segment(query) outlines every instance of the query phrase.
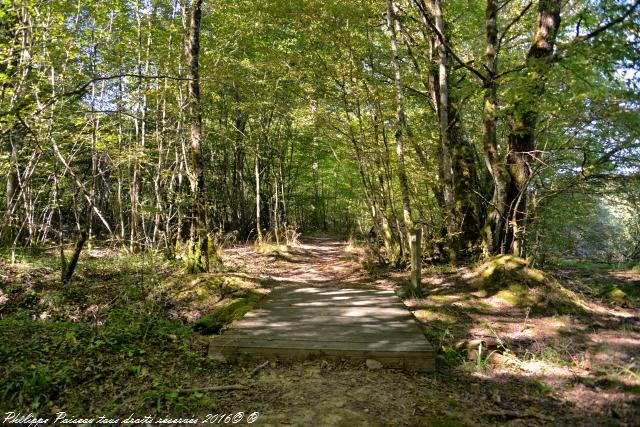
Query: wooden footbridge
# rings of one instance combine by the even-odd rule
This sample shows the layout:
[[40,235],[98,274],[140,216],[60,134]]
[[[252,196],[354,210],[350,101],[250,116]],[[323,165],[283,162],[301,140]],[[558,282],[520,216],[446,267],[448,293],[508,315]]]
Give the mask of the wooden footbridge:
[[385,367],[432,373],[435,367],[435,351],[425,338],[417,322],[395,294],[388,290],[343,288],[305,287],[286,287],[273,290],[255,309],[211,341],[210,355],[232,361],[242,361],[267,359],[290,360],[303,360],[311,358],[363,361],[367,359],[375,359]]

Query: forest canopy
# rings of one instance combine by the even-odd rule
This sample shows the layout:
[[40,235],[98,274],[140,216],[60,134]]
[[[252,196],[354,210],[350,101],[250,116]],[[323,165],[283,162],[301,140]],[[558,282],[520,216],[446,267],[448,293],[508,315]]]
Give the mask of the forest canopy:
[[302,0],[244,1],[120,0],[108,2],[3,0],[0,15],[0,114],[2,197],[0,238],[5,247],[77,244],[98,240],[133,251],[162,250],[172,257],[187,243],[194,272],[215,266],[208,256],[224,238],[284,241],[291,232],[316,230],[372,237],[379,260],[399,267],[408,260],[408,231],[423,228],[425,257],[453,263],[499,253],[513,253],[543,263],[550,258],[575,257],[622,262],[640,258],[640,90],[638,1],[418,0]]

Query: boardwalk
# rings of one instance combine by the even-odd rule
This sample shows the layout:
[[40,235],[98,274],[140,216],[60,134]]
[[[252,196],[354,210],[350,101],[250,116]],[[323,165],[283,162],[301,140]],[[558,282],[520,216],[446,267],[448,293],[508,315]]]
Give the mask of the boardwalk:
[[311,358],[361,360],[374,359],[382,363],[383,367],[400,368],[424,372],[433,372],[435,352],[422,333],[416,321],[395,294],[389,290],[303,286],[278,288],[267,296],[262,303],[221,335],[213,339],[210,349],[211,355],[231,360],[259,360],[263,359],[300,360]]

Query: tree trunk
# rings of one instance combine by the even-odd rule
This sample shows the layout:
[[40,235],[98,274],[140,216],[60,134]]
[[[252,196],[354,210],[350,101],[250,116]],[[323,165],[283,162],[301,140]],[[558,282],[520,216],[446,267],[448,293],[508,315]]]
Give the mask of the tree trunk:
[[455,221],[454,225],[459,237],[452,245],[456,252],[456,260],[467,260],[477,252],[480,238],[480,216],[478,212],[478,202],[474,190],[478,187],[477,164],[473,146],[465,136],[461,124],[462,122],[458,108],[458,100],[450,94],[448,106],[449,130],[451,149],[453,180],[453,189],[455,204]]
[[235,228],[239,230],[242,237],[247,237],[249,220],[248,215],[248,207],[244,173],[244,168],[245,152],[243,144],[245,126],[247,121],[246,115],[238,112],[235,121],[235,128],[236,136],[234,154],[234,166],[233,189],[234,199],[232,202],[235,206]]
[[483,242],[483,252],[485,256],[499,252],[505,235],[507,214],[507,189],[511,181],[511,177],[505,165],[504,160],[497,143],[497,85],[495,78],[498,68],[497,60],[498,46],[498,37],[497,16],[499,8],[498,0],[487,0],[486,15],[486,46],[485,67],[488,73],[484,96],[483,143],[487,167],[493,180],[494,190],[482,234]]
[[12,241],[14,237],[12,232],[13,228],[13,218],[17,203],[18,197],[20,193],[20,181],[19,176],[20,172],[19,153],[22,148],[25,131],[22,125],[18,125],[9,133],[9,137],[11,149],[9,168],[6,180],[6,209],[3,221],[2,237],[7,242]]
[[[402,227],[406,242],[410,241],[409,234],[413,227],[409,189],[404,157],[404,136],[407,132],[408,127],[404,107],[404,89],[401,77],[401,72],[399,60],[396,34],[398,31],[398,24],[395,7],[392,0],[387,0],[387,23],[390,36],[391,47],[393,58],[394,77],[396,93],[396,129],[395,134],[398,174],[403,208]],[[405,253],[409,254],[409,248],[404,248]]]
[[510,119],[510,131],[507,139],[509,148],[507,161],[511,180],[507,190],[508,226],[503,247],[516,255],[521,255],[522,251],[527,204],[527,190],[531,177],[531,161],[535,159],[536,138],[535,134],[539,111],[537,107],[538,99],[544,94],[547,71],[554,55],[555,40],[560,24],[561,0],[539,0],[539,11],[534,38],[526,57],[526,82],[522,87],[522,95],[514,106]]
[[[455,234],[455,227],[453,227],[455,216],[455,202],[453,194],[453,177],[449,120],[449,85],[448,87],[449,61],[447,51],[445,45],[439,41],[437,42],[438,58],[438,80],[437,84],[438,90],[438,110],[440,125],[442,170],[443,174],[443,193],[446,212],[446,225],[448,230],[451,234]],[[443,35],[445,34],[444,23],[440,0],[432,0],[430,5],[435,21],[436,29]],[[450,257],[455,260],[455,252],[451,251]]]
[[255,180],[255,191],[256,215],[255,213],[256,221],[257,244],[263,243],[262,242],[261,215],[261,208],[260,185],[260,181],[259,144],[260,143],[256,142],[255,151],[255,160],[254,164]]
[[[86,222],[80,231],[80,236],[76,243],[73,254],[68,262],[64,253],[63,245],[60,246],[61,270],[61,279],[63,284],[70,284],[81,253],[84,246],[89,237],[88,226]],[[87,215],[87,220],[91,220],[91,214]]]
[[188,65],[188,94],[190,125],[190,167],[189,176],[192,199],[192,220],[196,224],[192,229],[188,249],[187,270],[191,273],[205,272],[209,271],[209,248],[210,244],[207,231],[207,222],[206,207],[204,203],[204,169],[202,147],[202,123],[199,74],[200,27],[202,0],[193,0],[190,17],[189,31],[186,50]]

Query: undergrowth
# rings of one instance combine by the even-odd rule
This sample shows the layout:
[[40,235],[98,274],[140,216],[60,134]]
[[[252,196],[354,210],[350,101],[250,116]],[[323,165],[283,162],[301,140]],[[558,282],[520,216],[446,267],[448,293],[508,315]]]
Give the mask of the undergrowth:
[[[133,412],[205,412],[212,404],[203,393],[180,394],[181,388],[202,379],[215,363],[206,357],[206,339],[195,331],[192,325],[173,315],[168,304],[156,295],[169,276],[180,270],[181,265],[172,261],[160,261],[152,256],[103,254],[99,256],[84,255],[71,285],[60,285],[55,254],[45,252],[35,253],[19,253],[14,263],[2,261],[0,267],[0,307],[0,413],[11,411],[47,415],[63,410],[70,413],[96,413],[115,417],[129,415]],[[231,320],[219,315],[220,322]]]

